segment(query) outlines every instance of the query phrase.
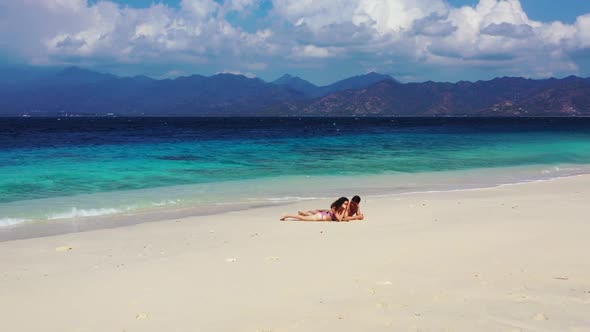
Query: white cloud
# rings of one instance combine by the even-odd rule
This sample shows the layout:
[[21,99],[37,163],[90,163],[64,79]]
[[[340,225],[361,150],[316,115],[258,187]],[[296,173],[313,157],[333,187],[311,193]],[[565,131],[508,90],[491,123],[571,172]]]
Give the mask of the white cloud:
[[272,14],[280,17],[288,21],[297,26],[305,25],[311,29],[316,30],[328,25],[341,23],[350,21],[357,6],[356,1],[342,0],[273,0],[274,9]]
[[410,29],[415,21],[434,15],[443,17],[447,15],[449,7],[445,1],[439,0],[397,0],[393,1],[385,0],[360,0],[353,16],[352,22],[358,25],[363,24],[373,26],[376,31],[381,34],[402,32]]
[[[269,29],[252,33],[248,33],[230,24],[219,14],[220,5],[212,0],[183,0],[179,9],[171,8],[163,4],[155,4],[148,8],[141,9],[124,6],[108,1],[102,1],[92,4],[82,0],[6,0],[0,15],[0,28],[0,43],[6,42],[8,46],[3,52],[16,54],[32,63],[59,64],[66,62],[90,63],[104,61],[109,62],[138,63],[146,60],[150,62],[186,61],[200,63],[214,60],[215,56],[222,56],[231,61],[237,61],[232,56],[248,54],[254,57],[271,49],[267,40],[273,35]],[[251,5],[251,0],[233,1],[238,8]]]
[[321,58],[325,58],[330,57],[335,55],[336,53],[327,48],[319,47],[314,45],[308,44],[310,45],[303,45],[294,47],[293,52],[296,56],[301,57]]
[[69,11],[73,12],[77,12],[84,9],[86,6],[87,1],[83,0],[24,0],[24,3],[28,5],[39,5],[51,11],[58,12]]
[[531,23],[523,9],[519,0],[480,0],[479,4],[476,7],[476,11],[481,20],[481,25],[486,26],[493,24],[509,23],[518,25],[519,24],[524,24]]
[[384,61],[388,57],[403,57],[407,63],[419,63],[460,67],[465,68],[486,66],[505,72],[524,72],[526,76],[535,76],[578,69],[569,57],[569,51],[590,47],[590,15],[580,16],[573,26],[557,22],[542,22],[531,20],[523,9],[519,0],[482,0],[475,6],[451,7],[445,0],[355,0],[348,1],[274,0],[275,12],[293,25],[300,43],[292,48],[295,55],[305,57],[329,57],[335,55],[329,51],[331,47],[338,47],[338,54],[375,59],[381,57]]
[[576,38],[576,42],[577,42],[579,46],[586,48],[586,47],[590,47],[590,14],[586,14],[578,17],[575,23]]
[[250,8],[256,5],[257,4],[257,0],[225,0],[224,4],[229,10],[242,11],[248,8]]
[[493,36],[501,36],[511,38],[525,38],[534,36],[532,27],[526,24],[513,24],[504,22],[502,23],[493,23],[485,27],[481,31],[481,33]]
[[191,14],[200,19],[205,19],[210,17],[214,15],[216,11],[220,8],[220,5],[212,0],[182,0],[180,5],[182,9],[186,12]]
[[168,63],[193,64],[217,63],[217,72],[228,66],[242,72],[266,70],[277,65],[289,65],[289,60],[301,67],[306,61],[310,66],[329,65],[326,59],[337,59],[368,68],[381,64],[381,70],[394,73],[399,66],[409,67],[413,65],[455,67],[465,71],[471,68],[492,68],[498,72],[523,73],[527,76],[540,76],[559,73],[576,73],[578,67],[571,57],[572,53],[590,48],[590,14],[582,15],[572,24],[536,21],[529,18],[518,0],[480,0],[476,6],[453,7],[445,0],[273,0],[273,8],[266,18],[253,17],[260,28],[256,31],[243,29],[230,23],[225,16],[235,10],[242,15],[249,15],[261,4],[261,0],[227,0],[222,3],[211,0],[182,0],[178,9],[157,2],[148,8],[141,9],[124,6],[105,0],[90,4],[85,0],[2,0],[0,7],[0,52],[10,54],[33,63],[158,63],[164,66]]
[[434,15],[430,15],[430,16],[417,20],[413,24],[412,31],[419,35],[422,35],[434,37],[442,37],[447,36],[456,31],[457,28],[450,21],[441,20],[441,17]]

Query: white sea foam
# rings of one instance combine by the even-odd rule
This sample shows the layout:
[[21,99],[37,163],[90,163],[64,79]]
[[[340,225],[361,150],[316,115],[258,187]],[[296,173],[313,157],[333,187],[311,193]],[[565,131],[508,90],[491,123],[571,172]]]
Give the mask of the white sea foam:
[[0,227],[8,227],[27,222],[32,220],[21,218],[1,218],[0,221]]
[[299,201],[312,200],[320,199],[320,197],[305,197],[291,196],[288,196],[284,197],[273,197],[267,198],[268,201],[275,202],[295,201]]
[[164,200],[155,202],[151,202],[151,205],[154,206],[158,207],[162,206],[175,205],[179,204],[181,201],[180,199],[177,199],[173,200]]
[[75,207],[68,211],[53,214],[48,217],[49,220],[64,219],[80,217],[88,217],[106,215],[122,212],[121,210],[112,208],[87,209],[79,209]]

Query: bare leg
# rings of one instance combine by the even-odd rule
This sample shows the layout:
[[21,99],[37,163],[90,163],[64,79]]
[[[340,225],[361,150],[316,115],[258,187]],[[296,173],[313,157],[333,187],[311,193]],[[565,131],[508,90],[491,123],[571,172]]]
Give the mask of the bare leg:
[[298,211],[298,214],[304,216],[309,216],[320,213],[325,212],[329,212],[329,210],[323,209],[314,209],[316,210],[302,211]]
[[302,216],[309,216],[322,212],[319,210],[310,210],[308,211],[298,211],[298,214]]
[[299,215],[285,215],[279,220],[284,221],[287,219],[293,219],[303,221],[324,221],[322,216],[319,212],[318,214],[314,214],[309,216]]

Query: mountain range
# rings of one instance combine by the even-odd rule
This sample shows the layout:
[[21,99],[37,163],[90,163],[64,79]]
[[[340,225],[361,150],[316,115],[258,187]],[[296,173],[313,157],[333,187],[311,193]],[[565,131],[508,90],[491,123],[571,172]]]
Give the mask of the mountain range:
[[590,116],[590,79],[572,76],[561,79],[532,80],[519,77],[503,77],[487,81],[447,83],[443,82],[401,83],[390,76],[374,73],[351,77],[326,86],[317,86],[299,77],[285,75],[272,82],[266,82],[260,79],[225,73],[207,77],[198,75],[158,80],[145,76],[121,77],[74,67],[57,70],[28,68],[0,68],[0,116],[263,116],[483,116]]

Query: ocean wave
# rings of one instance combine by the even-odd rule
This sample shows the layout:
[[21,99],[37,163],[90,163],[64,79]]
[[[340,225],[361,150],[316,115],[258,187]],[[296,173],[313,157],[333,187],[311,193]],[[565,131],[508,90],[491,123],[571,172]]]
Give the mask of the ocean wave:
[[0,221],[0,227],[8,227],[23,223],[30,221],[32,220],[21,218],[1,218]]
[[174,200],[166,200],[154,202],[151,202],[151,205],[157,207],[171,205],[176,205],[180,203],[181,201],[180,199],[176,199]]
[[121,210],[112,208],[85,209],[79,209],[74,207],[71,210],[63,212],[53,214],[48,217],[49,220],[62,219],[66,219],[80,217],[88,217],[106,215],[118,213],[122,212]]
[[567,166],[560,166],[562,167],[554,166],[556,167],[552,167],[541,170],[541,174],[565,173],[568,175],[573,174],[578,174],[587,172],[590,170],[588,167],[584,167],[580,166],[579,167]]
[[320,197],[307,197],[291,196],[288,196],[284,197],[272,197],[265,199],[268,201],[275,202],[294,201],[298,201],[313,200],[320,199]]

